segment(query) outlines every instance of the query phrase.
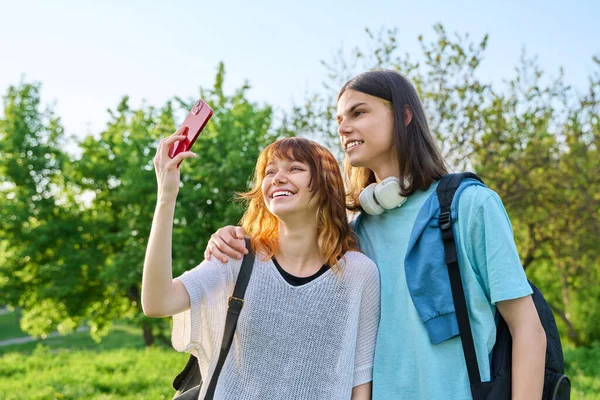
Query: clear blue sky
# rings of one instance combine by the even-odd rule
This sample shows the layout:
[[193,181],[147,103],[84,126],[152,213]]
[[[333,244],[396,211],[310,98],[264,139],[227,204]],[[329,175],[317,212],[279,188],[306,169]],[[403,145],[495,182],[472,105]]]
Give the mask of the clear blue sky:
[[502,78],[511,76],[524,46],[531,55],[537,55],[542,68],[555,76],[560,66],[565,67],[566,80],[582,90],[586,87],[587,77],[593,69],[592,55],[600,55],[600,0],[562,1],[466,1],[393,1],[389,0],[349,1],[306,0],[293,2],[281,0],[145,1],[134,0],[82,1],[0,1],[0,92],[4,93],[9,85],[18,83],[24,74],[26,81],[39,80],[43,85],[43,102],[55,104],[56,113],[62,118],[68,134],[99,133],[107,119],[106,109],[115,107],[122,95],[129,95],[135,108],[145,99],[149,104],[162,105],[171,96],[196,97],[200,86],[208,86],[212,83],[218,61],[224,61],[227,70],[226,88],[233,89],[248,79],[252,86],[250,98],[284,108],[289,107],[293,99],[300,102],[305,92],[319,89],[326,72],[319,60],[329,60],[342,45],[347,49],[368,42],[363,28],[399,27],[402,48],[416,57],[421,55],[416,37],[421,34],[434,39],[432,26],[440,21],[449,32],[469,33],[476,40],[489,32],[490,40],[479,78],[500,83]]

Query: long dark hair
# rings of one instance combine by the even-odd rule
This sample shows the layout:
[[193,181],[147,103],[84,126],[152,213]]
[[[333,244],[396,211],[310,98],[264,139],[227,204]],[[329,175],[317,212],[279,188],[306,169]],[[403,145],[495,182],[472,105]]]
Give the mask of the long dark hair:
[[[394,140],[398,163],[401,194],[406,197],[416,190],[425,190],[434,182],[448,173],[445,162],[430,131],[421,100],[415,87],[410,80],[403,75],[393,70],[377,70],[362,73],[348,81],[339,92],[338,100],[346,90],[350,89],[380,98],[388,101],[392,104],[394,119]],[[347,207],[351,210],[358,210],[360,206],[358,199],[361,190],[376,180],[374,174],[370,169],[351,166],[347,157],[344,158],[344,170],[347,180]],[[406,126],[406,106],[412,111],[412,119]]]

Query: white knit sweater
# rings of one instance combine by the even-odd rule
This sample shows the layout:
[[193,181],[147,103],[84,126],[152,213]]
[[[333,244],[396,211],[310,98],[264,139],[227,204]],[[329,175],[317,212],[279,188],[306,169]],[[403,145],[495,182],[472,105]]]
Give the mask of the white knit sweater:
[[[257,256],[231,349],[219,378],[214,400],[281,400],[304,399],[327,400],[350,400],[352,387],[372,381],[373,360],[379,317],[380,295],[379,275],[375,264],[364,255],[356,252],[348,252],[342,262],[342,276],[331,270],[302,286],[293,286],[286,282],[271,260],[261,262],[261,256]],[[232,294],[242,260],[230,260],[227,265],[213,259],[179,276],[190,296],[191,310],[173,316],[172,344],[176,350],[189,352],[197,356],[204,383],[200,395],[202,400],[218,358],[224,328],[228,296]]]

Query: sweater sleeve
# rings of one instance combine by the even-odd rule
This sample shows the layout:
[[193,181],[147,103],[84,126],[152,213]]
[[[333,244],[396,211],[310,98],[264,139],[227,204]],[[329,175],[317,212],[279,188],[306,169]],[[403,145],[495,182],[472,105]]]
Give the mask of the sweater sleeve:
[[214,259],[210,261],[203,261],[200,265],[176,278],[182,282],[190,297],[190,308],[186,311],[173,316],[172,345],[179,352],[189,352],[197,356],[197,352],[203,335],[218,335],[221,323],[219,316],[215,311],[222,309],[227,300],[228,293],[233,289],[234,271],[236,276],[241,264],[240,260],[230,260],[226,265]]
[[372,261],[367,259],[364,271],[365,277],[361,295],[356,348],[354,378],[353,386],[357,386],[372,381],[373,377],[373,370],[375,347],[380,316],[380,281],[379,272],[376,266]]

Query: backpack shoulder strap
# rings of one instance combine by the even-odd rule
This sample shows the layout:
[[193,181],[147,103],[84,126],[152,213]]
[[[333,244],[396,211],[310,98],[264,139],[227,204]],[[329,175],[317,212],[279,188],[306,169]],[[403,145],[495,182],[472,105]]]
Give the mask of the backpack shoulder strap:
[[436,190],[440,204],[441,212],[444,212],[444,207],[448,207],[448,212],[452,203],[454,195],[460,184],[463,180],[469,178],[477,180],[483,183],[482,179],[474,173],[468,172],[464,172],[462,173],[448,174],[441,179]]
[[250,239],[246,237],[246,246],[249,251],[244,257],[237,279],[235,287],[232,295],[228,301],[228,308],[220,354],[213,374],[206,393],[206,400],[213,398],[219,376],[232,343],[233,338],[237,324],[238,317],[243,307],[245,294],[252,272],[255,258],[251,248]]
[[238,305],[240,311],[243,305],[243,300],[251,275],[253,269],[254,259],[254,255],[251,248],[251,242],[249,238],[245,238],[246,244],[246,248],[249,250],[247,255],[245,255],[242,263],[232,295],[229,299],[229,308],[228,313],[232,308],[232,300],[235,300],[235,307],[233,307],[236,310]]
[[481,378],[469,319],[465,296],[458,263],[457,254],[450,209],[453,199],[455,193],[463,179],[468,178],[476,179],[482,181],[476,174],[468,173],[449,174],[443,177],[438,185],[436,189],[440,205],[439,226],[441,230],[445,253],[445,261],[448,268],[450,283],[460,335],[470,383],[472,385],[476,384],[481,382]]

